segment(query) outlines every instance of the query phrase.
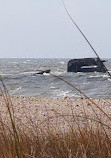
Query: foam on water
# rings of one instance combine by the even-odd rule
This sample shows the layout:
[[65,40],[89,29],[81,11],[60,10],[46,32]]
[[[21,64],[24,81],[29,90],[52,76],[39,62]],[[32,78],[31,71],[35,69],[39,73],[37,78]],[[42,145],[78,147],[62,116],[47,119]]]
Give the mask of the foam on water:
[[22,89],[22,87],[19,87],[14,90],[13,89],[13,93],[14,93]]
[[50,86],[50,89],[56,89],[56,87],[54,86]]
[[44,76],[50,76],[50,73],[43,73]]
[[108,81],[111,81],[111,78],[108,78]]
[[101,76],[103,76],[103,78],[107,78],[110,77],[106,74]]
[[90,78],[99,78],[103,76],[99,75],[94,75],[92,76],[92,75],[88,77]]
[[61,61],[60,64],[65,64],[65,62],[63,61]]

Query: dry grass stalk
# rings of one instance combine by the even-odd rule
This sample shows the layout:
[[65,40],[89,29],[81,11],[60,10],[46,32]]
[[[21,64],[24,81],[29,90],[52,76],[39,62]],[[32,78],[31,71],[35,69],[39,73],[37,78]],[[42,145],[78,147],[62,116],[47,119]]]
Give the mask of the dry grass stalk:
[[[59,128],[58,128],[53,127],[53,126],[50,121],[54,119],[48,115],[50,114],[46,106],[47,119],[40,123],[42,124],[36,125],[27,115],[27,119],[29,119],[30,124],[32,131],[30,131],[30,128],[28,133],[20,128],[20,127],[16,125],[16,121],[12,104],[11,99],[5,86],[1,78],[2,85],[3,87],[2,91],[3,97],[4,98],[10,119],[11,123],[11,126],[7,125],[3,120],[1,114],[0,117],[0,158],[110,158],[111,156],[111,136],[110,138],[111,129],[108,125],[103,123],[95,111],[94,112],[97,116],[97,121],[92,118],[88,118],[85,109],[83,105],[84,116],[78,116],[75,112],[74,114],[73,108],[71,108],[72,112],[72,115],[68,116],[67,115],[63,115],[54,111],[55,115],[55,117],[60,118],[62,117],[64,121],[66,121],[69,125],[69,129],[65,131],[65,126],[62,132]],[[110,118],[107,113],[103,111],[101,107],[95,103],[89,98],[87,97],[88,100],[94,105],[111,121]],[[83,117],[86,124],[83,128],[79,119],[79,118]],[[73,124],[69,123],[67,117],[72,117],[73,119]],[[90,120],[94,123],[89,123],[88,120]],[[44,123],[46,123],[46,127],[44,129]],[[65,82],[70,85],[66,80]],[[82,93],[82,95],[86,96]],[[80,89],[79,92],[81,92]],[[28,131],[28,126],[27,129]]]

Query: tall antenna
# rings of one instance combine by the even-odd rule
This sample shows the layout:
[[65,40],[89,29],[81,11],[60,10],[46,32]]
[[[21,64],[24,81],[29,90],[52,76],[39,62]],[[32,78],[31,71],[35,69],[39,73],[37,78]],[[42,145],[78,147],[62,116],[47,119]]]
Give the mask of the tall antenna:
[[63,5],[66,12],[70,19],[76,27],[81,34],[84,38],[88,44],[95,54],[100,62],[101,65],[105,71],[105,73],[106,71],[111,79],[111,74],[110,73],[106,67],[101,60],[99,56],[89,41],[79,27],[71,16],[68,10],[67,9],[66,5],[65,4],[64,0],[62,0]]

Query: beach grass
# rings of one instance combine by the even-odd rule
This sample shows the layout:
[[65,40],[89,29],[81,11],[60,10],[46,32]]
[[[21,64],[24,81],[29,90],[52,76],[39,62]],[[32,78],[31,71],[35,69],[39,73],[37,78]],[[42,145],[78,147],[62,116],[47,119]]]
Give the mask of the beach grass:
[[[2,97],[5,103],[5,108],[7,109],[8,121],[5,121],[5,118],[4,118],[1,110],[0,115],[0,158],[111,158],[111,129],[110,125],[111,121],[110,115],[102,109],[102,107],[86,96],[79,90],[82,96],[83,104],[83,114],[82,116],[75,113],[72,106],[70,104],[71,113],[70,115],[61,113],[61,111],[53,111],[54,116],[50,116],[50,112],[45,105],[45,110],[46,114],[45,119],[38,122],[40,123],[35,123],[30,116],[27,116],[28,124],[21,122],[18,124],[19,120],[16,116],[15,111],[10,95],[9,95],[6,87],[1,78],[2,86]],[[84,99],[87,99],[90,103],[90,107],[93,112],[95,117],[90,117],[87,115],[86,108],[84,104]],[[37,118],[38,113],[36,113]],[[62,120],[62,123],[59,121]],[[105,122],[103,121],[105,118]]]

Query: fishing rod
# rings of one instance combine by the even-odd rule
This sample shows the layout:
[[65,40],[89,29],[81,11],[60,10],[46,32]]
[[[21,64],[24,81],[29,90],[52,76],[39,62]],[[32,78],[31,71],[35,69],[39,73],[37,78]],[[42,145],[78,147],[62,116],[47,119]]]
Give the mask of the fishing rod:
[[111,79],[111,74],[110,73],[106,67],[101,60],[99,56],[89,41],[79,27],[71,16],[68,10],[67,9],[66,5],[65,4],[64,0],[62,0],[63,5],[66,12],[70,19],[76,27],[81,34],[84,38],[88,44],[95,54],[100,62],[101,65],[105,71],[105,73],[106,71]]

